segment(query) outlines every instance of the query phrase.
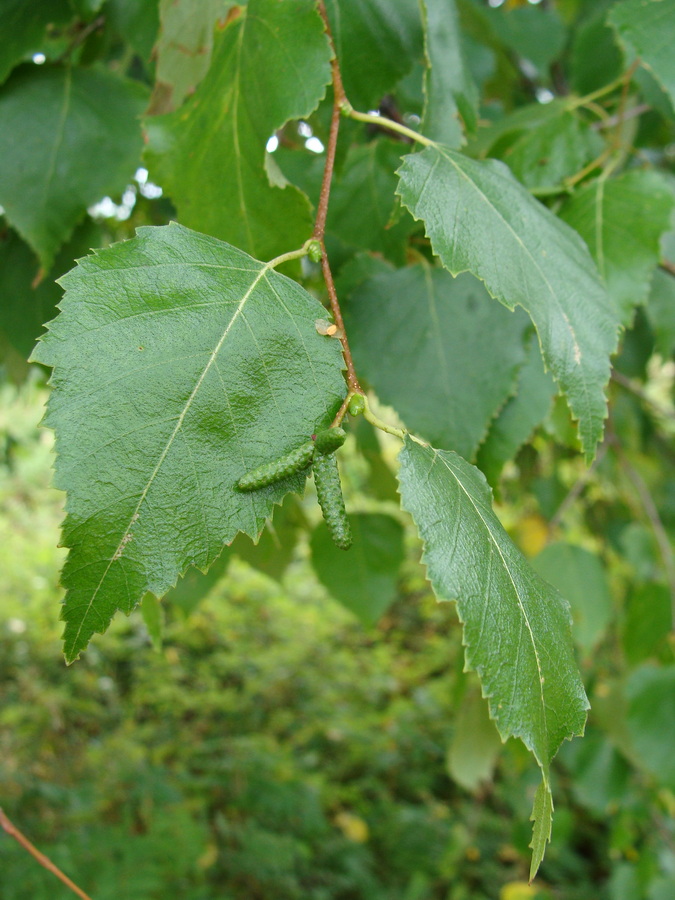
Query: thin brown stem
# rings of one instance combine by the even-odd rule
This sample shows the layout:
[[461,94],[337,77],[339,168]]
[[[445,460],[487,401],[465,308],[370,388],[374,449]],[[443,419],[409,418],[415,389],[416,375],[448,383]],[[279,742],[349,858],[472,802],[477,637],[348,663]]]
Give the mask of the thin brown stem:
[[664,258],[659,263],[661,269],[665,271],[671,275],[675,276],[675,264],[668,260]]
[[632,394],[654,410],[659,415],[663,418],[672,420],[675,416],[675,412],[652,398],[619,371],[613,370],[611,374],[611,380]]
[[0,825],[7,834],[12,837],[30,854],[36,859],[38,863],[57,877],[65,885],[78,896],[83,900],[92,900],[89,896],[73,882],[46,856],[39,851],[11,821],[0,807]]
[[321,245],[321,267],[327,290],[334,322],[339,332],[347,371],[347,381],[349,392],[361,391],[353,362],[340,307],[324,242],[325,229],[340,121],[342,107],[346,101],[345,95],[329,22],[324,2],[320,0],[319,9],[328,36],[333,48],[332,74],[334,98],[330,130],[326,150],[326,158],[319,201],[312,238],[319,241]]

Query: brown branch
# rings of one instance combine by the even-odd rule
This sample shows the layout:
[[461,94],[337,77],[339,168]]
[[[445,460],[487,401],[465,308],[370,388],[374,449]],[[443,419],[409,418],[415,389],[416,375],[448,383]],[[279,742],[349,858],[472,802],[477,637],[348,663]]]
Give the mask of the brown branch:
[[337,57],[324,1],[320,0],[319,11],[333,50],[333,58],[331,62],[334,99],[330,130],[326,150],[326,157],[316,218],[312,237],[321,243],[321,267],[328,294],[332,314],[340,336],[347,372],[347,380],[349,392],[361,390],[354,366],[338,299],[324,241],[325,229],[342,107],[346,100]]
[[91,900],[91,898],[73,882],[46,856],[39,851],[22,833],[11,821],[0,807],[0,825],[8,835],[12,837],[46,869],[51,872],[64,884],[72,891],[83,900]]
[[662,405],[657,401],[651,398],[646,392],[636,385],[628,378],[620,372],[613,368],[611,375],[611,380],[620,386],[640,400],[646,405],[652,408],[657,414],[663,418],[671,420],[675,418],[675,411]]

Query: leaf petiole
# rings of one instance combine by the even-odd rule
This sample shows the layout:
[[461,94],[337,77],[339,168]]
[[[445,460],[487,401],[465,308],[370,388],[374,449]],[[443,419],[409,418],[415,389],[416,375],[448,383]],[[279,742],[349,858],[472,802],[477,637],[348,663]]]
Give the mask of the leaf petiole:
[[437,143],[404,125],[379,114],[371,113],[364,113],[354,110],[350,103],[345,100],[341,106],[341,112],[347,117],[393,131],[409,138],[415,142],[428,146],[435,146]]

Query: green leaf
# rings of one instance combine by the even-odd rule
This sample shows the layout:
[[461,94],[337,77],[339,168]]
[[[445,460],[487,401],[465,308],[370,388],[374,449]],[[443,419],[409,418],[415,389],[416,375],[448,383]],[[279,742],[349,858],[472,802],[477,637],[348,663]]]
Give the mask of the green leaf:
[[61,578],[67,590],[64,608],[66,657],[73,661],[95,631],[104,631],[117,608],[129,612],[148,590],[161,597],[191,564],[205,569],[240,530],[256,538],[273,507],[288,491],[302,488],[304,473],[247,495],[234,488],[243,473],[307,440],[316,427],[327,426],[345,394],[339,343],[316,333],[315,320],[324,308],[298,285],[235,248],[175,225],[140,229],[136,238],[85,258],[62,281],[66,289],[62,311],[36,349],[33,359],[54,367],[52,393],[45,422],[57,432],[56,485],[69,493],[62,542],[71,549]]
[[589,247],[610,295],[620,310],[622,324],[629,325],[635,307],[647,301],[652,273],[659,260],[659,244],[661,236],[669,229],[671,214],[675,205],[675,195],[669,185],[657,172],[646,170],[628,171],[615,179],[599,179],[577,191],[562,207],[559,214],[568,224],[579,232]]
[[230,548],[224,547],[213,563],[208,567],[208,571],[204,572],[193,566],[183,573],[174,586],[163,596],[162,601],[166,608],[178,607],[186,618],[190,615],[223,577],[229,566],[231,555]]
[[154,51],[156,60],[156,71],[155,84],[149,108],[151,114],[166,113],[178,108],[186,97],[193,93],[196,87],[208,71],[211,61],[214,27],[225,23],[229,11],[236,5],[234,0],[160,0],[159,8],[160,28]]
[[376,140],[364,145],[355,145],[351,147],[343,168],[332,189],[327,222],[327,230],[349,245],[362,249],[381,253],[402,266],[405,262],[405,245],[408,232],[415,226],[411,218],[406,214],[402,221],[390,225],[396,199],[395,192],[397,181],[395,170],[400,164],[403,150],[400,142],[391,141],[385,138]]
[[488,424],[511,393],[518,370],[524,359],[524,335],[529,325],[526,315],[515,315],[492,301],[481,283],[466,273],[455,279],[446,271],[419,264],[395,271],[380,264],[378,272],[358,286],[348,297],[343,311],[356,366],[374,388],[382,402],[395,408],[407,426],[438,446],[455,450],[465,457],[472,457],[488,429]]
[[650,294],[647,305],[647,313],[656,341],[656,349],[666,359],[670,358],[675,352],[675,276],[659,269],[654,274]]
[[633,751],[632,760],[641,769],[652,775],[662,784],[672,789],[675,787],[675,756],[672,751],[675,744],[675,666],[661,667],[646,665],[632,673],[626,688],[628,703],[626,724]]
[[543,104],[535,104],[519,109],[480,133],[477,140],[467,151],[472,155],[496,157],[507,163],[517,179],[530,189],[560,189],[561,182],[578,171],[588,162],[599,154],[603,145],[602,139],[594,132],[573,112],[567,109],[564,100]]
[[651,71],[675,104],[675,56],[672,51],[673,23],[675,19],[675,0],[624,0],[612,8],[608,17],[609,23],[615,28],[620,41],[627,50],[631,57],[639,57],[641,63]]
[[44,325],[56,315],[58,303],[63,292],[55,280],[72,267],[75,259],[87,253],[92,246],[97,246],[101,241],[100,229],[89,218],[78,227],[71,239],[59,252],[49,273],[42,273],[37,259],[29,246],[10,230],[0,238],[0,327],[14,348],[27,360]]
[[400,173],[398,193],[415,218],[423,219],[435,253],[453,275],[468,270],[485,282],[488,291],[508,307],[524,306],[537,328],[545,362],[566,395],[572,412],[579,421],[581,444],[589,460],[602,434],[606,405],[603,389],[610,375],[609,356],[616,347],[618,316],[600,281],[592,259],[578,235],[529,195],[502,163],[495,161],[475,161],[442,146],[430,146],[420,153],[405,157]]
[[311,542],[312,565],[319,579],[335,599],[344,605],[367,627],[375,624],[395,599],[399,569],[404,559],[402,525],[389,515],[360,513],[349,516],[353,540],[352,546],[347,554],[335,545],[326,525],[322,522],[312,533]]
[[574,31],[573,40],[570,57],[570,79],[574,92],[582,96],[601,88],[618,78],[622,71],[623,65],[622,53],[617,45],[615,31],[606,24],[607,9],[615,0],[594,0],[591,14],[582,21]]
[[533,880],[544,857],[547,844],[551,839],[553,808],[553,801],[550,786],[546,780],[542,780],[536,791],[531,818],[534,824],[532,840],[529,846],[533,851],[529,874],[530,882]]
[[176,204],[182,223],[224,239],[264,260],[303,243],[311,233],[310,207],[306,195],[291,185],[279,186],[279,170],[274,185],[265,169],[265,148],[269,137],[289,120],[306,116],[317,106],[330,80],[330,47],[313,0],[298,0],[293,4],[269,0],[254,0],[215,38],[211,68],[192,96],[175,112],[151,118],[146,122],[149,144],[146,154],[148,169]]
[[612,618],[612,603],[604,567],[597,556],[584,548],[559,541],[545,547],[532,562],[533,567],[543,578],[556,587],[570,604],[572,613],[572,635],[577,646],[588,656],[605,634]]
[[280,507],[275,507],[273,519],[268,520],[259,540],[254,544],[246,534],[239,534],[229,549],[229,553],[234,553],[254,568],[276,580],[280,580],[291,560],[297,543],[298,527],[302,519],[302,514],[294,495],[288,495]]
[[163,638],[164,624],[164,610],[160,601],[152,593],[148,592],[143,598],[140,606],[140,610],[152,644],[156,650],[161,650]]
[[547,9],[540,7],[526,6],[514,9],[496,9],[491,12],[495,29],[500,39],[504,44],[541,71],[545,73],[552,62],[559,57],[566,43],[566,28],[559,13],[554,9]]
[[0,0],[0,20],[2,24],[2,40],[0,44],[0,83],[3,82],[14,66],[23,61],[32,53],[41,50],[47,26],[51,24],[62,24],[72,19],[73,11],[68,0],[42,0],[38,3],[28,3],[24,0]]
[[461,786],[469,791],[475,791],[484,783],[490,780],[502,745],[495,727],[489,716],[487,704],[477,690],[470,690],[464,696],[460,707],[456,715],[454,733],[447,754],[447,767],[449,775]]
[[49,268],[58,249],[90,206],[106,195],[121,191],[132,177],[140,159],[142,143],[138,120],[147,99],[146,89],[137,82],[124,80],[105,70],[31,66],[18,70],[3,87],[0,94],[0,200],[10,223],[36,251],[44,267]]
[[537,342],[532,340],[528,348],[525,362],[519,371],[514,395],[508,399],[491,424],[486,438],[479,448],[477,455],[477,465],[485,475],[490,484],[495,485],[505,463],[515,457],[518,450],[530,437],[537,426],[544,420],[550,409],[555,391],[555,386],[550,376],[545,372]]
[[463,629],[467,666],[477,671],[492,716],[503,740],[516,736],[532,751],[542,771],[543,783],[538,792],[534,808],[533,867],[539,863],[550,829],[549,763],[563,740],[583,732],[588,703],[573,656],[568,605],[527,563],[499,523],[491,507],[491,493],[483,475],[456,454],[423,446],[407,436],[400,457],[401,467],[399,476],[402,507],[411,513],[424,544],[424,560],[435,595],[442,600],[455,600]]
[[420,11],[417,3],[410,0],[349,0],[348,4],[335,0],[327,0],[326,5],[343,81],[347,96],[355,108],[365,110],[377,107],[384,94],[391,89],[411,68],[422,52],[422,32]]
[[424,85],[425,103],[422,132],[429,137],[456,149],[464,143],[462,124],[469,133],[475,132],[477,125],[478,93],[474,82],[468,69],[461,40],[458,12],[454,0],[424,0],[423,7],[425,14],[425,50],[427,62]]

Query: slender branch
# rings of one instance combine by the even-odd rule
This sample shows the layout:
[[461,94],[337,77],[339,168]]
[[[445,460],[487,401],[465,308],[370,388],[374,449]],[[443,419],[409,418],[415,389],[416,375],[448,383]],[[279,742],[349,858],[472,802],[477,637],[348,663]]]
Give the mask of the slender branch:
[[73,882],[46,856],[37,849],[10,820],[0,807],[0,825],[7,834],[12,837],[30,854],[36,859],[38,863],[53,874],[74,893],[83,900],[92,900],[89,896]]
[[594,130],[599,130],[613,127],[631,119],[641,116],[642,114],[651,110],[651,105],[642,103],[628,109],[623,114],[619,113],[604,118],[600,121],[593,123],[590,127]]
[[364,418],[375,427],[385,432],[393,435],[403,440],[405,436],[406,432],[393,426],[388,425],[374,415],[370,408],[367,397],[364,394],[365,408],[363,414]]
[[604,86],[582,97],[570,99],[565,105],[566,111],[571,111],[579,107],[588,105],[597,99],[606,95],[624,86],[629,72],[631,79],[639,60],[637,60],[629,70]]
[[326,158],[319,201],[313,234],[313,240],[321,242],[321,267],[327,290],[334,322],[338,329],[347,371],[347,381],[349,392],[361,391],[354,365],[341,311],[324,242],[325,227],[332,179],[342,106],[346,101],[340,71],[329,22],[324,2],[320,0],[319,11],[333,49],[332,72],[334,99],[330,130],[326,150]]
[[105,25],[106,20],[105,15],[101,15],[77,32],[63,53],[58,58],[59,63],[69,58],[76,48],[84,42],[92,33]]

